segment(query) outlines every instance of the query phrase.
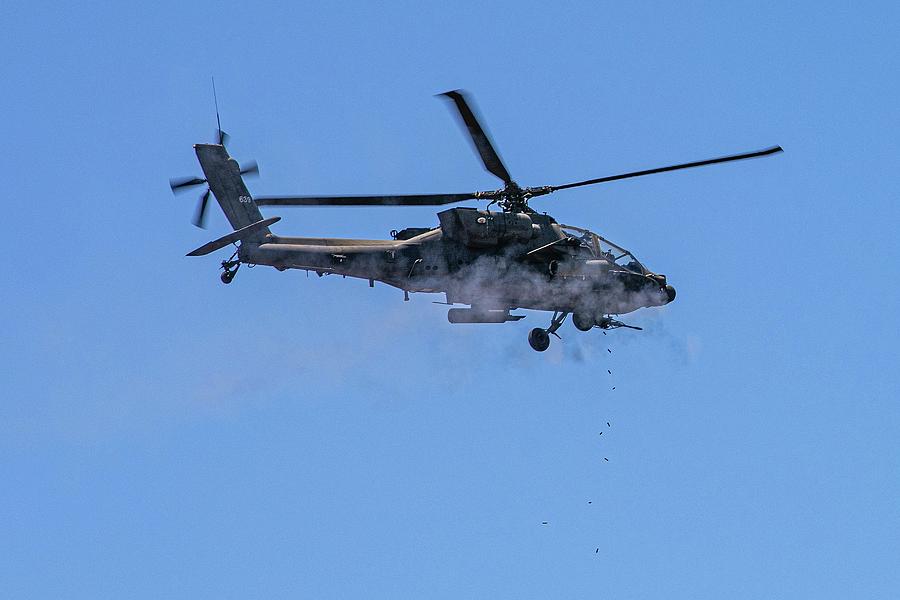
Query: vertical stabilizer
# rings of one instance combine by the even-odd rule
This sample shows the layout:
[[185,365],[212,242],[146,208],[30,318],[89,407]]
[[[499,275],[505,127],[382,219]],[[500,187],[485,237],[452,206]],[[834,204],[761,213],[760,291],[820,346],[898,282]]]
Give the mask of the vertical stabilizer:
[[[196,144],[194,147],[209,186],[212,192],[233,228],[237,230],[264,220],[243,181],[239,164],[229,156],[224,146],[212,144]],[[271,232],[265,227],[255,234],[254,238],[262,239]]]

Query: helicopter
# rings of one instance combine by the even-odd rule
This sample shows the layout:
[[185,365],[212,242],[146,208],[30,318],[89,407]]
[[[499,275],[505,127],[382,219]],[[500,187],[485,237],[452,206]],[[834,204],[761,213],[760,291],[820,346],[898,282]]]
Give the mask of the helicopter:
[[[593,329],[642,328],[619,321],[617,317],[643,308],[663,306],[674,301],[677,293],[664,274],[653,272],[625,248],[588,229],[559,223],[551,215],[533,210],[529,201],[558,191],[665,172],[766,156],[782,152],[780,145],[744,153],[556,185],[522,187],[514,181],[472,109],[467,94],[459,89],[438,94],[452,104],[486,170],[504,183],[497,190],[442,194],[301,196],[251,196],[242,176],[259,174],[255,161],[243,168],[228,153],[216,105],[217,143],[193,145],[204,176],[169,180],[173,193],[206,183],[192,223],[202,228],[209,198],[213,194],[234,231],[189,252],[186,256],[203,256],[231,245],[237,246],[230,258],[221,262],[221,282],[231,284],[241,264],[270,266],[280,271],[291,269],[367,280],[371,288],[377,281],[401,289],[407,302],[411,293],[444,293],[450,324],[519,322],[525,316],[512,312],[521,308],[552,312],[549,326],[531,328],[527,339],[533,350],[544,352],[569,314],[576,329],[586,331]],[[409,227],[391,232],[391,239],[354,239],[276,236],[270,229],[281,217],[262,217],[260,206],[441,206],[470,200],[487,201],[485,208],[455,207],[438,212],[438,227]]]

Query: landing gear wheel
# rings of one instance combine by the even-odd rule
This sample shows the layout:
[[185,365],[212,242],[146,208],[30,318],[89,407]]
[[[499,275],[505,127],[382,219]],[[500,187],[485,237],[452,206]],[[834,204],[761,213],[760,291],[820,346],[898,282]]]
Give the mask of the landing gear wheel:
[[223,284],[230,284],[233,280],[240,266],[240,260],[236,260],[238,252],[236,250],[229,260],[222,261],[221,266],[223,273],[219,276]]
[[535,351],[542,352],[548,349],[550,344],[550,338],[548,333],[545,329],[539,328],[533,328],[528,335],[528,340],[530,345]]
[[584,332],[591,330],[595,324],[594,318],[588,314],[584,313],[576,313],[578,312],[572,314],[572,322],[577,329]]

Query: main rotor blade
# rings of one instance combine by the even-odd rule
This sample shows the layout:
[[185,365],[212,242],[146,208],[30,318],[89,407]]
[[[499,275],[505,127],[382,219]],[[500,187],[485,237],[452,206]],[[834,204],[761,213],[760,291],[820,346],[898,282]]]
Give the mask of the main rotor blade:
[[210,193],[209,187],[200,198],[196,211],[192,219],[192,223],[197,227],[205,229],[205,218],[206,210]]
[[445,96],[454,102],[461,118],[470,135],[475,147],[481,158],[486,169],[508,185],[512,180],[506,168],[502,162],[489,137],[479,123],[475,115],[469,106],[464,95],[461,90],[452,90],[439,95]]
[[174,193],[179,189],[201,184],[206,183],[206,180],[198,177],[184,177],[180,178],[174,178],[169,180],[171,189]]
[[565,189],[635,177],[683,169],[727,162],[760,157],[784,151],[780,146],[774,146],[764,150],[681,164],[621,174],[556,186],[548,186],[544,188],[536,188],[537,195]]
[[443,205],[471,199],[491,197],[496,192],[474,192],[476,193],[448,194],[396,195],[354,196],[262,196],[254,199],[257,205],[264,206],[405,206],[420,206]]

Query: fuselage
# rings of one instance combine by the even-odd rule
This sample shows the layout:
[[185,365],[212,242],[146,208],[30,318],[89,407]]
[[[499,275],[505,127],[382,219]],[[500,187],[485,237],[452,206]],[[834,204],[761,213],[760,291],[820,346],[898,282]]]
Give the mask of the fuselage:
[[444,293],[449,304],[467,304],[480,309],[509,309],[520,308],[592,314],[625,314],[639,308],[667,304],[674,296],[674,289],[666,284],[665,277],[648,272],[627,250],[616,256],[617,247],[589,231],[560,225],[548,215],[492,212],[457,207],[440,213],[441,225],[405,239],[383,240],[283,237],[270,235],[260,244],[241,244],[239,259],[245,263],[268,265],[280,269],[302,269],[323,275],[333,274],[382,282],[408,292]]

